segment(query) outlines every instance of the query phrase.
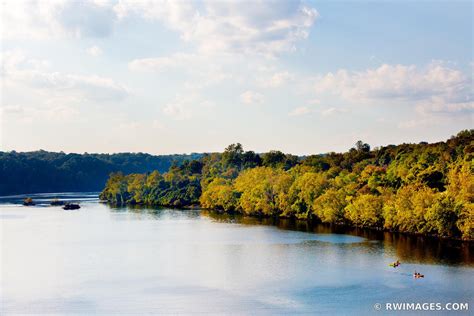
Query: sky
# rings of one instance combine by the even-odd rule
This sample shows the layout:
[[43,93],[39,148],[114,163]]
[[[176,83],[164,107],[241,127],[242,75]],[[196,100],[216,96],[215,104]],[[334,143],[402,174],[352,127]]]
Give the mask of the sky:
[[443,141],[463,129],[474,128],[473,39],[473,1],[149,1],[112,0],[76,1],[56,0],[30,1],[1,0],[1,72],[0,151],[19,151],[42,150],[72,152],[144,152],[160,154],[222,151],[228,144],[239,142],[248,150],[259,152],[278,150],[299,155],[347,151],[360,139],[374,147],[390,144]]

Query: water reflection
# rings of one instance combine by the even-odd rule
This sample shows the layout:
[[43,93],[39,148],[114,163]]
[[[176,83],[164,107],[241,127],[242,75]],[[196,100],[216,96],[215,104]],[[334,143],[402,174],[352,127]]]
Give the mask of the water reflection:
[[[163,219],[197,219],[201,217],[208,218],[215,222],[253,226],[257,225],[268,226],[273,226],[279,229],[291,231],[297,231],[318,234],[313,240],[317,240],[321,242],[340,243],[354,243],[366,240],[373,242],[381,242],[387,254],[404,262],[419,262],[429,264],[441,263],[451,265],[467,265],[474,266],[474,243],[455,240],[441,240],[429,237],[403,234],[336,225],[290,219],[276,218],[262,218],[216,212],[207,210],[187,209],[177,211],[169,208],[153,207],[137,205],[129,206],[109,206],[112,212],[134,214],[134,219],[147,219],[154,218],[158,220]],[[365,244],[366,250],[370,250],[370,245]]]
[[178,212],[174,209],[172,209],[161,207],[155,207],[139,205],[119,206],[121,205],[108,205],[109,208],[112,214],[116,213],[118,214],[122,213],[125,214],[134,215],[134,219],[142,219],[146,220],[152,218],[159,220],[160,219],[185,219],[183,218],[195,219],[200,217],[200,210],[196,209],[183,209]]
[[202,216],[206,216],[217,222],[232,223],[244,225],[267,225],[274,226],[284,230],[292,230],[330,235],[335,234],[351,235],[374,241],[381,241],[387,250],[394,250],[393,256],[407,262],[439,263],[455,265],[460,264],[474,265],[474,243],[455,240],[440,240],[435,238],[372,230],[344,226],[303,221],[292,219],[268,218],[260,218],[250,217],[234,214],[226,214],[210,211],[201,211]]

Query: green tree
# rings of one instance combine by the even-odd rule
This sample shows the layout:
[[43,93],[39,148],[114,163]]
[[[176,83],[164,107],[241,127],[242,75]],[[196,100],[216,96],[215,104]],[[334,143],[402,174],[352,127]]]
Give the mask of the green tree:
[[291,204],[284,214],[285,215],[293,215],[301,219],[308,218],[313,212],[313,206],[315,199],[323,193],[325,189],[330,185],[325,173],[307,172],[296,178],[289,189],[288,198]]
[[200,199],[200,203],[202,207],[210,209],[222,210],[227,212],[236,210],[239,205],[239,194],[234,188],[231,180],[220,178],[215,178],[206,188],[202,193]]
[[342,189],[328,188],[323,194],[316,198],[313,204],[313,214],[317,216],[322,222],[329,223],[344,223],[344,212],[347,205],[346,192]]
[[384,208],[385,228],[405,232],[418,233],[427,232],[432,225],[427,222],[426,212],[433,204],[436,198],[436,193],[430,188],[425,185],[407,185],[399,189],[394,197],[385,204]]
[[237,178],[235,182],[235,187],[241,195],[239,205],[243,212],[247,214],[264,215],[278,215],[282,202],[285,198],[285,195],[288,191],[292,181],[292,177],[284,171],[280,169],[274,169],[266,167],[258,167],[256,168],[244,170]]
[[353,199],[345,208],[345,218],[349,220],[352,223],[357,226],[372,227],[380,227],[383,220],[382,215],[382,211],[383,201],[381,197],[369,194],[362,194]]

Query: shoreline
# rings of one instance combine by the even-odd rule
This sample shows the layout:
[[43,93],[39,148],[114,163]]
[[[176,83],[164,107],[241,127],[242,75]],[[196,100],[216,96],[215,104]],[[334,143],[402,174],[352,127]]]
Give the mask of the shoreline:
[[[431,240],[448,241],[455,241],[474,245],[474,239],[464,239],[460,237],[455,237],[441,236],[434,234],[428,234],[408,232],[387,229],[382,227],[372,227],[352,225],[347,223],[331,223],[323,222],[319,219],[314,217],[306,219],[298,218],[295,216],[273,215],[257,214],[247,214],[237,211],[225,211],[218,209],[205,208],[197,204],[181,206],[161,205],[138,203],[126,203],[122,204],[100,199],[96,202],[103,204],[106,204],[115,207],[132,207],[134,206],[143,208],[147,207],[154,208],[184,209],[193,210],[202,210],[221,215],[238,216],[245,218],[245,217],[259,220],[269,219],[277,221],[282,220],[288,220],[293,221],[296,223],[319,224],[349,229],[362,229],[367,231],[384,233],[383,232],[408,236],[427,238]],[[43,195],[64,195],[77,193],[94,194],[100,195],[100,192],[89,191],[91,192],[71,192],[49,193],[50,192],[34,193],[19,194],[8,196],[0,196],[0,199],[17,198],[21,198],[28,195],[34,196]]]

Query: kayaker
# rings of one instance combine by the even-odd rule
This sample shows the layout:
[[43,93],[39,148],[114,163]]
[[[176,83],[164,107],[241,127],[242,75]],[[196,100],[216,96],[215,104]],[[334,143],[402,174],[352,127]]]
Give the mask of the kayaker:
[[425,276],[420,273],[415,271],[413,276],[415,277],[413,278],[425,278],[423,277]]

